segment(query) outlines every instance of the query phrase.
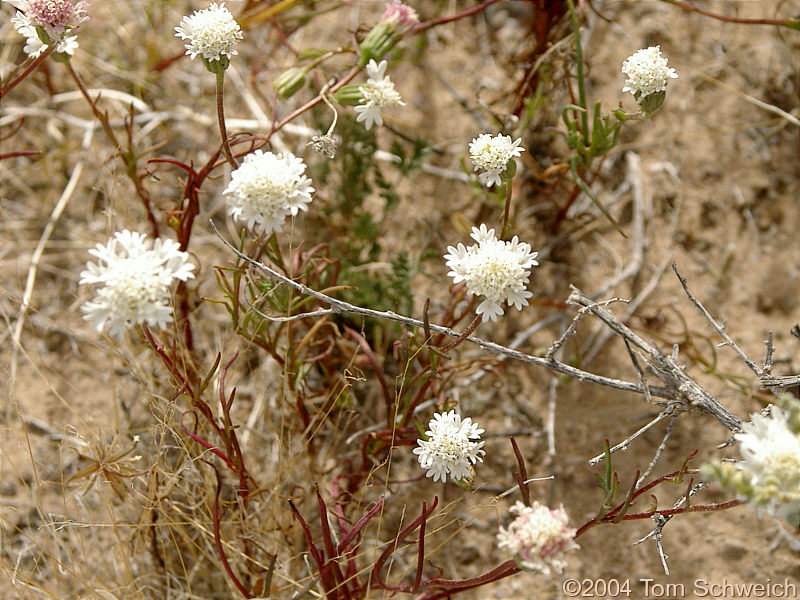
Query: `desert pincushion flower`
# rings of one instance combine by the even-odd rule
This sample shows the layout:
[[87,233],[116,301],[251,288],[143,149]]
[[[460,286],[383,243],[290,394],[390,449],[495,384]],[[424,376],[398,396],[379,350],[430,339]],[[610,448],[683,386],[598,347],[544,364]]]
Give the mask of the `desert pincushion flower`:
[[654,46],[637,51],[623,62],[622,71],[626,76],[625,86],[622,92],[629,91],[636,96],[646,96],[653,93],[666,90],[666,86],[669,79],[679,77],[673,68],[668,67],[668,60],[661,55],[660,46]]
[[540,571],[548,575],[552,570],[560,574],[566,565],[565,552],[579,547],[574,541],[576,530],[568,527],[568,515],[562,506],[553,510],[538,502],[529,507],[518,501],[510,508],[510,512],[519,515],[505,528],[501,527],[497,536],[498,546],[507,548],[514,557],[520,568],[532,571]]
[[766,512],[800,526],[800,401],[785,393],[778,400],[781,406],[771,405],[769,415],[752,414],[751,423],[744,423],[735,437],[739,443],[742,460],[737,462],[725,461],[714,461],[701,467],[701,475],[705,481],[715,481],[725,488],[734,491],[740,500],[749,502],[759,514]]
[[362,103],[354,108],[358,113],[357,122],[365,122],[365,127],[368,131],[374,122],[379,126],[383,125],[382,111],[397,105],[405,105],[390,78],[385,75],[388,63],[384,60],[378,65],[374,60],[370,60],[366,68],[368,79],[366,83],[358,88],[361,94]]
[[95,298],[81,306],[85,319],[91,321],[96,331],[101,331],[108,325],[110,335],[120,337],[126,328],[132,325],[145,323],[151,326],[162,328],[172,321],[172,309],[170,305],[170,288],[174,280],[185,281],[193,277],[194,265],[188,262],[188,254],[179,250],[179,246],[175,241],[162,239],[150,240],[143,234],[125,230],[117,233],[104,245],[99,245],[88,252],[98,259],[97,263],[87,262],[87,269],[80,274],[80,284],[102,284]]
[[794,513],[800,512],[800,432],[794,432],[789,428],[787,412],[773,405],[768,417],[753,413],[751,422],[742,425],[742,432],[734,436],[740,444],[740,452],[744,459],[738,466],[744,473],[752,489],[751,501],[757,509],[766,509],[769,513],[779,517],[786,517]]
[[300,210],[307,210],[307,204],[311,202],[311,195],[314,191],[309,178],[304,175],[306,167],[304,161],[290,153],[275,154],[258,150],[245,157],[241,165],[232,174],[230,183],[223,192],[227,197],[229,212],[234,218],[246,222],[248,228],[269,234],[281,228],[287,216],[296,216]]
[[483,430],[468,417],[462,420],[460,415],[454,409],[446,413],[435,413],[429,424],[429,429],[425,433],[427,439],[417,441],[418,445],[412,452],[417,455],[420,466],[427,470],[426,477],[432,477],[434,482],[441,480],[445,482],[449,474],[454,481],[471,480],[474,473],[473,465],[482,460],[484,441],[478,441]]
[[668,60],[661,55],[660,46],[654,46],[637,51],[623,62],[622,71],[627,77],[622,92],[631,92],[642,110],[646,113],[652,113],[663,104],[666,94],[666,87],[669,79],[679,77],[673,68],[668,67]]
[[209,8],[197,11],[190,16],[184,16],[179,26],[175,27],[176,36],[188,41],[185,45],[187,54],[193,59],[199,54],[207,61],[217,61],[230,58],[238,53],[235,48],[236,44],[244,37],[239,25],[223,3],[219,4],[212,2]]
[[[49,39],[43,39],[42,43],[58,42],[63,40],[64,33],[68,30],[79,27],[81,23],[89,19],[86,10],[89,5],[85,0],[75,3],[71,0],[14,0],[11,4],[21,11],[16,16],[35,29],[41,29]],[[27,37],[27,34],[20,32]]]
[[532,267],[539,264],[535,259],[539,252],[532,252],[529,244],[520,242],[515,235],[511,241],[503,241],[496,238],[494,229],[488,229],[483,223],[479,228],[473,227],[471,236],[477,243],[467,248],[460,242],[457,247],[448,246],[448,254],[444,255],[447,265],[452,270],[447,274],[453,278],[455,283],[465,282],[469,293],[485,297],[475,311],[491,322],[504,313],[502,303],[515,306],[519,310],[528,304],[528,300],[533,294],[526,289]]
[[[39,37],[35,27],[24,13],[18,12],[11,20],[15,28],[19,34],[26,38],[26,43],[23,50],[29,56],[36,58],[42,54],[48,47]],[[63,39],[56,44],[55,52],[72,56],[78,47],[77,36],[64,36]]]
[[485,172],[479,174],[479,180],[488,187],[501,184],[501,174],[509,167],[509,162],[515,157],[519,157],[521,152],[526,150],[520,146],[522,139],[518,138],[512,141],[512,137],[499,134],[493,137],[489,134],[485,133],[473,139],[469,145],[470,157],[474,166],[474,170],[483,169]]

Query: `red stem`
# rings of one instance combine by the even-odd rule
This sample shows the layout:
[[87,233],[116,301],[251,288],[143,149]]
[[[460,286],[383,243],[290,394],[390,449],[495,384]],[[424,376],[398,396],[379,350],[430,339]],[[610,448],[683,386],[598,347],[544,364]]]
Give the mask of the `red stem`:
[[[411,591],[414,593],[420,589],[424,561],[424,543],[425,535],[426,519],[423,519],[420,524],[420,528],[418,536],[418,554],[416,571],[414,584]],[[424,515],[426,508],[426,504],[423,499],[422,508],[422,512]]]
[[426,505],[423,501],[423,511],[414,521],[398,533],[395,538],[383,552],[375,563],[370,578],[373,585],[377,588],[394,591],[408,592],[412,589],[402,584],[398,585],[390,585],[384,582],[380,576],[380,572],[384,564],[394,552],[399,544],[414,530],[422,524],[430,515],[434,511],[438,504],[438,497],[434,497],[434,500],[430,508],[426,510]]
[[215,447],[206,440],[190,431],[186,426],[181,425],[183,431],[196,442],[223,460],[229,468],[233,469],[233,465],[232,462],[222,451]]
[[394,400],[387,384],[382,367],[378,361],[373,351],[364,337],[354,330],[346,326],[345,329],[350,336],[358,342],[359,346],[367,357],[377,376],[384,398],[387,415],[386,413],[387,422],[391,424]]
[[514,472],[514,476],[517,482],[525,505],[527,506],[531,506],[531,502],[529,486],[526,482],[528,478],[525,462],[520,450],[514,437],[510,435],[510,439],[516,459],[518,464],[519,470]]
[[0,89],[0,99],[6,96],[6,94],[24,79],[35,69],[55,50],[56,44],[50,44],[43,54],[38,57],[19,75]]
[[352,541],[358,534],[363,527],[383,508],[384,497],[382,495],[374,506],[356,522],[352,528],[347,533],[343,535],[342,539],[338,547],[338,552],[340,553],[345,550]]
[[235,170],[239,167],[232,153],[226,128],[224,114],[223,90],[224,84],[224,73],[220,73],[216,75],[216,101],[218,121],[223,150],[226,158],[233,169]]
[[480,4],[465,11],[449,17],[440,17],[421,23],[411,30],[410,34],[416,34],[426,30],[432,27],[455,21],[478,13],[484,10],[489,6],[499,1],[500,0],[486,0]]
[[696,12],[712,18],[727,22],[743,24],[750,24],[771,25],[784,26],[796,29],[800,28],[797,20],[791,19],[757,19],[729,17],[704,10],[693,6],[680,0],[661,0],[667,3],[672,4],[690,12]]
[[234,572],[227,560],[221,541],[220,526],[222,515],[218,513],[218,505],[221,488],[221,484],[219,472],[212,466],[215,471],[217,479],[217,485],[214,503],[212,507],[212,513],[213,531],[216,549],[225,570],[231,580],[243,596],[248,599],[253,597]]
[[516,573],[520,571],[514,559],[509,559],[488,572],[470,579],[460,580],[452,580],[436,579],[428,583],[431,586],[446,588],[438,593],[430,597],[426,596],[426,600],[432,600],[436,598],[448,597],[453,594],[453,590],[462,591],[487,584]]
[[10,153],[4,154],[0,154],[0,160],[18,157],[27,156],[31,156],[41,154],[43,153],[39,151],[16,151]]

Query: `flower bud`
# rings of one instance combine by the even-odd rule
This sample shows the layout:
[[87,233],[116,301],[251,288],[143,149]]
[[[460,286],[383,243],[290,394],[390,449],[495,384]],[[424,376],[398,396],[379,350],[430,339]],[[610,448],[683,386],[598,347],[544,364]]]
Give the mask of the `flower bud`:
[[395,46],[405,34],[419,24],[416,12],[411,8],[398,1],[392,1],[387,4],[386,9],[380,21],[367,35],[359,47],[360,55],[358,66],[363,67],[371,60],[379,60]]
[[352,106],[358,105],[364,100],[360,85],[349,84],[343,86],[334,92],[333,96],[339,105]]
[[291,67],[278,76],[273,83],[278,96],[282,99],[288,99],[301,89],[304,85],[306,80],[307,69],[299,67]]

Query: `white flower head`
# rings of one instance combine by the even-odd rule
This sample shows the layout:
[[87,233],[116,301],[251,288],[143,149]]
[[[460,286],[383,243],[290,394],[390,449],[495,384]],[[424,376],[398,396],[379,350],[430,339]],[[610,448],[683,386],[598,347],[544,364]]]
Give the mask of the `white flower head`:
[[[89,19],[86,10],[89,6],[88,2],[80,1],[76,3],[71,0],[6,0],[21,12],[16,14],[17,18],[22,17],[28,26],[33,28],[33,35],[38,38],[36,31],[37,27],[41,28],[53,42],[58,42],[64,41],[64,32],[79,27],[81,23]],[[23,33],[15,20],[15,28],[23,35],[28,38],[28,45],[31,41],[28,33]],[[67,52],[56,47],[57,52]],[[46,48],[45,43],[40,41],[43,47]],[[32,56],[33,52],[25,51]]]
[[552,570],[560,574],[566,565],[565,553],[570,550],[580,548],[574,541],[576,530],[568,527],[568,517],[563,505],[553,510],[536,501],[530,508],[521,502],[516,502],[509,511],[518,515],[507,528],[501,527],[497,536],[498,546],[508,548],[521,568],[531,571],[540,571],[548,575]]
[[426,477],[432,477],[434,482],[440,479],[445,482],[448,474],[454,480],[470,479],[474,473],[473,465],[482,460],[484,441],[478,441],[484,431],[468,417],[462,420],[460,415],[454,409],[446,413],[435,413],[429,424],[429,430],[425,432],[427,439],[417,441],[419,446],[412,451],[418,458],[420,466],[427,470]]
[[194,12],[191,16],[184,16],[179,26],[175,27],[176,36],[188,41],[185,45],[187,54],[193,59],[199,54],[207,61],[214,61],[221,60],[223,56],[229,59],[238,53],[234,46],[244,37],[240,27],[229,10],[221,3],[212,2],[209,8]]
[[751,422],[742,425],[743,433],[739,433],[734,436],[741,445],[739,449],[744,460],[737,465],[748,477],[753,490],[752,502],[758,511],[765,509],[771,514],[783,518],[800,511],[800,434],[793,432],[789,426],[786,412],[774,404],[768,417],[753,413]]
[[512,141],[511,137],[499,134],[493,138],[490,134],[484,133],[473,139],[469,145],[470,157],[474,166],[474,170],[485,169],[484,173],[479,174],[479,180],[488,187],[501,184],[500,176],[506,169],[510,160],[519,156],[525,149],[520,146],[521,138]]
[[306,166],[302,159],[290,153],[273,154],[259,149],[245,157],[241,165],[232,174],[230,183],[223,193],[228,195],[229,212],[234,218],[246,222],[248,228],[269,234],[281,228],[287,216],[296,216],[299,210],[307,210],[307,204],[311,202],[311,195],[314,191],[309,178],[304,175]]
[[179,244],[171,240],[160,239],[150,240],[143,234],[125,230],[115,233],[105,246],[99,244],[90,253],[98,259],[97,263],[88,262],[86,270],[81,273],[80,284],[102,284],[94,300],[85,303],[81,308],[85,319],[90,321],[98,332],[108,325],[110,335],[121,337],[125,329],[131,325],[145,323],[163,329],[172,319],[172,309],[170,305],[170,287],[174,280],[185,281],[193,277],[194,265],[188,262],[188,253],[179,250]]
[[675,69],[667,66],[668,60],[661,55],[660,46],[654,46],[637,51],[623,62],[622,71],[627,77],[622,92],[630,91],[636,99],[643,98],[653,93],[665,91],[669,79],[678,77]]
[[[28,17],[24,13],[18,12],[11,20],[15,28],[19,34],[26,38],[26,43],[23,50],[29,56],[36,58],[42,54],[48,47],[38,36],[35,28]],[[57,43],[55,52],[62,53],[72,56],[78,47],[77,36],[64,36],[62,40]]]
[[367,82],[359,87],[363,103],[355,107],[355,111],[359,113],[356,122],[365,122],[365,127],[368,131],[374,122],[379,126],[383,125],[382,111],[391,107],[404,104],[391,79],[385,75],[388,64],[384,59],[379,65],[372,58],[366,67],[368,78]]
[[529,279],[531,267],[539,265],[535,259],[539,252],[532,252],[529,244],[520,242],[515,235],[510,242],[499,240],[495,235],[494,229],[487,230],[486,224],[481,224],[480,228],[473,227],[471,236],[477,243],[467,248],[460,242],[457,247],[448,246],[448,254],[444,255],[447,266],[453,269],[448,273],[456,284],[465,281],[469,294],[482,295],[484,299],[475,311],[489,321],[493,321],[504,313],[502,302],[515,306],[519,310],[528,304],[528,300],[533,294],[526,289]]

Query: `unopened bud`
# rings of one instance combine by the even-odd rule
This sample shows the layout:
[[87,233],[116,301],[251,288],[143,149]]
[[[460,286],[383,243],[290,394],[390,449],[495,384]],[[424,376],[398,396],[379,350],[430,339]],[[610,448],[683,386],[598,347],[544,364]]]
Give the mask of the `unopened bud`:
[[278,96],[282,99],[288,99],[300,90],[304,86],[306,79],[307,69],[300,67],[291,67],[278,76],[273,83]]
[[378,61],[396,45],[405,34],[419,24],[416,12],[411,8],[398,1],[392,1],[387,4],[386,9],[380,21],[367,35],[359,47],[360,56],[358,66],[363,67],[371,60]]
[[344,85],[332,94],[338,104],[348,106],[356,106],[363,102],[363,95],[360,88],[362,86],[350,84],[348,85]]

